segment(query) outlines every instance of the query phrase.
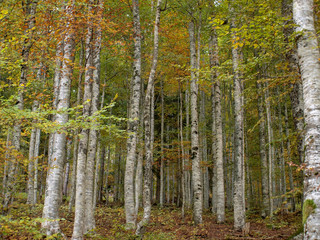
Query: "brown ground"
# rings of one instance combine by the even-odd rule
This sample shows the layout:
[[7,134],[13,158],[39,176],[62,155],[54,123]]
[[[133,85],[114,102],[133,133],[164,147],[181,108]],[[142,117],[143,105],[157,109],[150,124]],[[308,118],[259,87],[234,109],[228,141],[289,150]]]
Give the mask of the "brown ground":
[[[192,212],[187,212],[186,217],[182,219],[180,209],[173,207],[167,207],[161,209],[155,207],[152,211],[152,215],[150,223],[146,229],[143,239],[155,240],[206,239],[271,239],[275,240],[279,239],[289,239],[296,231],[301,217],[297,214],[292,213],[275,216],[274,221],[267,220],[263,220],[258,217],[248,217],[247,222],[250,222],[250,231],[246,234],[234,231],[233,226],[232,213],[228,213],[226,223],[222,224],[217,224],[214,216],[209,212],[205,212],[203,216],[203,223],[199,226],[194,226],[192,222]],[[39,233],[40,225],[39,220],[34,220],[35,217],[41,216],[41,205],[35,209],[26,211],[27,206],[21,203],[11,212],[12,216],[11,220],[16,219],[15,224],[0,218],[0,239],[44,239],[44,236]],[[124,229],[125,219],[123,207],[112,207],[98,206],[96,210],[96,231],[86,236],[86,239],[125,240],[136,239],[133,231],[128,231]],[[67,210],[67,206],[63,206],[61,213],[62,217],[61,226],[63,232],[69,240],[72,234],[73,222],[73,214],[68,214]]]

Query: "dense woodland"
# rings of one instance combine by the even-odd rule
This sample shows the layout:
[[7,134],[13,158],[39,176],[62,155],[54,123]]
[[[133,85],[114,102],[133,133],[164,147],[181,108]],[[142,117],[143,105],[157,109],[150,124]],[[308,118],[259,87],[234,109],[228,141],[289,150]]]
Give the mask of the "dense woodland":
[[320,57],[318,45],[320,14],[320,0],[140,0],[0,0],[0,175],[1,179],[0,238],[5,239],[207,239],[285,239],[300,234],[300,239],[320,239]]

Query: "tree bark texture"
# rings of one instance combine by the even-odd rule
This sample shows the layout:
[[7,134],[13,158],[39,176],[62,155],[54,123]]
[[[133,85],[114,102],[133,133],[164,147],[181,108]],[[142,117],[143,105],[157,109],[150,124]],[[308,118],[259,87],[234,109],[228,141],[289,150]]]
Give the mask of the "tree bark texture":
[[[62,181],[63,167],[65,157],[66,137],[65,133],[60,133],[56,132],[53,134],[52,155],[46,183],[46,191],[43,212],[43,217],[45,220],[42,224],[42,228],[45,230],[47,235],[51,235],[56,233],[60,233],[59,218],[60,196],[61,196],[60,187]],[[69,108],[70,102],[70,90],[72,70],[72,63],[74,51],[74,41],[73,18],[74,0],[71,5],[67,6],[66,12],[67,16],[67,20],[66,29],[68,30],[65,36],[64,53],[61,76],[59,87],[59,91],[57,107],[57,111]],[[62,125],[68,122],[68,113],[57,113],[55,117],[56,122]]]
[[202,192],[201,171],[200,165],[199,144],[199,138],[198,115],[198,108],[197,104],[198,96],[198,84],[196,74],[197,65],[196,60],[197,59],[195,33],[195,24],[191,21],[189,24],[190,51],[191,75],[191,85],[190,89],[191,99],[190,101],[191,105],[191,149],[192,171],[193,193],[193,215],[194,223],[197,225],[202,223],[202,218],[203,202],[202,200],[203,196]]
[[244,163],[243,140],[243,102],[242,97],[243,91],[242,87],[243,87],[241,75],[239,67],[240,63],[240,50],[237,45],[236,34],[233,29],[235,26],[235,22],[232,18],[232,39],[233,43],[232,50],[232,57],[234,76],[234,111],[235,115],[234,144],[234,183],[234,226],[235,230],[242,230],[245,224],[245,217],[244,186],[245,182],[244,171]]
[[[318,43],[314,25],[313,8],[313,0],[293,0],[293,14],[295,22],[298,25],[296,31],[298,35],[297,39],[299,62],[301,72],[301,76],[303,84],[304,108],[304,113],[306,126],[305,131],[305,160],[304,183],[304,201],[303,208],[305,222],[304,223],[304,239],[313,240],[320,239],[320,180],[319,176],[320,168],[320,154],[319,150],[320,146],[320,84],[320,62],[319,64],[320,55],[318,47]],[[309,208],[309,216],[305,215],[308,210],[306,209]]]
[[128,229],[133,229],[136,224],[135,202],[134,193],[134,171],[136,160],[137,138],[137,133],[138,131],[140,110],[139,106],[141,91],[141,30],[140,23],[139,4],[139,0],[133,0],[132,5],[133,10],[134,52],[133,74],[132,83],[132,93],[130,101],[131,101],[129,112],[129,119],[128,128],[129,136],[127,140],[127,154],[125,174],[124,187],[125,201],[126,223]]
[[160,11],[161,12],[160,6],[161,4],[161,0],[157,1],[154,29],[154,38],[153,55],[152,64],[149,76],[144,105],[144,116],[145,138],[145,166],[143,196],[144,210],[143,219],[138,223],[136,233],[138,235],[140,235],[142,230],[149,221],[151,214],[151,198],[152,168],[153,155],[152,148],[152,115],[151,117],[152,109],[151,111],[152,103],[152,91],[154,87],[154,83],[157,64],[158,59],[159,39]]

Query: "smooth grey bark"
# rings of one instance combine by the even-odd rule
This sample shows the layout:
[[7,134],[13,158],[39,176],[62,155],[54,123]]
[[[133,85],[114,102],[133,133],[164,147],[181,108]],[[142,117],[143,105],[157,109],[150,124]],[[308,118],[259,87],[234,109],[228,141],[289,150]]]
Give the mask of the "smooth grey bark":
[[[66,137],[65,133],[61,133],[55,132],[53,136],[52,153],[52,160],[50,163],[48,170],[48,174],[46,182],[46,189],[43,213],[42,217],[46,220],[42,222],[42,228],[48,236],[61,232],[59,224],[59,218],[60,196],[61,196],[60,187],[62,179],[64,158],[65,158]],[[65,36],[64,53],[61,76],[59,87],[59,93],[58,98],[57,111],[69,108],[70,102],[70,90],[72,70],[72,63],[74,52],[74,41],[73,18],[74,0],[71,5],[67,6],[66,11],[66,26],[67,32]],[[54,119],[58,124],[62,125],[68,122],[68,114],[64,112],[56,114]]]
[[201,173],[200,163],[199,148],[199,139],[198,116],[198,108],[197,104],[198,96],[198,88],[199,88],[196,75],[197,63],[196,64],[197,55],[196,51],[195,28],[193,20],[189,24],[190,51],[191,77],[190,97],[191,109],[191,149],[192,171],[193,193],[193,215],[194,223],[197,225],[202,223],[203,196],[202,192]]
[[[206,121],[205,106],[206,100],[206,96],[204,91],[200,91],[201,98],[200,99],[200,114],[199,118],[200,122],[200,127],[201,153],[201,158],[203,163],[205,164],[208,162],[207,147],[206,124],[207,125]],[[203,191],[203,205],[204,209],[209,209],[209,179],[208,166],[206,165],[202,167],[202,171]]]
[[262,198],[262,207],[261,216],[264,218],[269,215],[269,210],[270,210],[269,206],[270,202],[269,195],[269,188],[268,167],[268,162],[266,152],[265,131],[265,118],[263,100],[262,90],[263,91],[260,81],[257,82],[258,98],[258,104],[259,126],[259,137],[261,169],[261,176]]
[[161,11],[160,6],[162,0],[157,1],[154,29],[153,55],[152,64],[149,76],[144,105],[144,116],[145,138],[145,164],[143,196],[143,204],[144,210],[143,219],[138,223],[136,231],[136,235],[141,235],[141,230],[148,224],[151,214],[151,192],[152,170],[152,164],[153,158],[152,145],[152,109],[151,111],[152,103],[152,91],[154,88],[154,84],[155,76],[157,65],[158,58],[159,40],[159,36],[160,14]]
[[[56,51],[55,62],[55,71],[54,75],[53,92],[53,109],[57,109],[59,91],[60,81],[61,77],[63,60],[64,56],[64,41],[65,35],[62,34],[62,39],[58,42]],[[48,152],[48,166],[50,166],[52,157],[53,149],[53,140],[54,133],[50,133],[49,137]],[[52,121],[55,121],[55,116],[52,116]]]
[[[70,197],[69,207],[69,211],[70,213],[75,202],[76,182],[77,159],[78,157],[78,144],[79,136],[78,138],[79,131],[80,130],[76,129],[73,139],[73,158],[72,163],[73,161],[72,172],[71,184]],[[80,59],[79,60],[80,69],[78,81],[77,95],[76,106],[79,106],[81,99],[81,84],[83,76],[84,70],[84,64],[85,64],[83,40],[81,39]]]
[[[293,0],[293,12],[294,20],[297,25],[296,32],[298,35],[297,40],[299,63],[303,85],[304,107],[304,113],[306,126],[305,131],[305,160],[304,183],[304,202],[303,206],[305,223],[304,221],[304,239],[313,240],[320,239],[320,180],[319,176],[320,168],[320,154],[319,150],[320,144],[320,83],[320,64],[319,62],[320,56],[317,37],[315,29],[313,13],[313,0]],[[309,216],[305,215],[308,210],[310,212]]]
[[134,193],[134,171],[136,160],[137,139],[137,135],[139,123],[140,111],[139,105],[141,92],[141,30],[140,23],[139,4],[139,0],[133,0],[132,4],[133,18],[133,25],[134,47],[134,56],[132,86],[132,92],[130,102],[129,117],[128,130],[129,136],[127,140],[127,154],[125,174],[124,185],[125,213],[126,211],[126,225],[127,229],[131,229],[135,228],[136,222],[135,202]]
[[[87,157],[86,174],[86,178],[85,215],[85,232],[88,232],[95,228],[94,211],[95,207],[93,203],[94,185],[94,171],[96,156],[98,135],[98,131],[93,127],[89,132],[88,148]],[[100,73],[101,65],[100,61],[101,43],[102,32],[101,25],[103,6],[103,1],[98,1],[97,6],[95,10],[95,14],[97,15],[98,19],[96,28],[93,32],[92,51],[92,64],[93,68],[92,75],[92,99],[91,103],[90,114],[93,118],[92,122],[97,122],[95,115],[98,110],[99,106],[100,84]],[[93,125],[96,127],[96,124]]]
[[[141,148],[138,155],[136,170],[135,183],[135,209],[137,215],[138,213],[138,211],[141,204],[142,194],[143,173],[143,149],[141,145],[142,150]],[[141,144],[142,146],[142,143]]]
[[[225,221],[225,197],[224,182],[223,145],[222,117],[221,110],[221,96],[220,83],[218,79],[218,73],[216,69],[212,69],[212,74],[211,76],[213,96],[212,99],[213,111],[213,131],[214,139],[213,148],[214,164],[215,165],[213,174],[214,174],[213,180],[215,181],[214,185],[215,201],[216,205],[214,206],[217,216],[217,222],[221,223]],[[218,44],[217,37],[215,32],[211,33],[210,46],[210,62],[211,68],[218,67],[219,63],[218,52]]]
[[34,189],[33,196],[33,205],[35,205],[37,203],[38,199],[38,171],[39,153],[41,133],[41,130],[37,128],[36,131],[36,135],[34,151],[34,180],[33,185],[34,183],[33,191]]
[[[79,240],[83,239],[83,234],[86,232],[84,218],[85,218],[86,196],[86,183],[87,159],[89,135],[89,129],[82,128],[80,133],[79,140],[78,153],[77,162],[76,185],[75,210],[74,226],[73,231],[72,240]],[[83,110],[82,114],[84,118],[90,116],[90,112],[92,97],[92,76],[93,68],[92,70],[93,62],[93,47],[92,45],[93,31],[91,19],[89,19],[87,31],[86,36],[86,45],[85,52],[86,66],[84,84],[83,106]],[[89,3],[88,12],[91,12],[92,10],[93,1],[91,0]]]
[[238,46],[236,46],[237,41],[236,38],[236,32],[234,31],[235,25],[234,15],[231,23],[232,39],[233,43],[232,50],[232,58],[234,77],[234,111],[235,115],[234,144],[234,204],[234,226],[235,230],[242,230],[245,225],[245,209],[244,194],[245,196],[244,187],[245,183],[244,170],[244,163],[243,140],[243,101],[242,97],[243,91],[243,87],[242,78],[239,67],[241,59],[240,58],[240,50]]
[[[34,202],[34,176],[35,166],[34,161],[35,163],[34,153],[36,137],[37,128],[32,128],[31,133],[29,145],[29,153],[28,172],[28,179],[27,186],[28,192],[27,203],[29,204],[33,204]],[[38,101],[34,101],[33,103],[32,110],[34,112],[38,109],[38,105],[39,105]],[[34,121],[33,121],[34,123],[36,122]]]

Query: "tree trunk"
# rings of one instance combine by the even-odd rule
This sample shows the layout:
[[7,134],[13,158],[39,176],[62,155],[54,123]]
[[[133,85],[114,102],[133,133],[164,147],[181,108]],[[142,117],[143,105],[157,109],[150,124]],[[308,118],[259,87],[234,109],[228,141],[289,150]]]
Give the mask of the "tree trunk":
[[[79,131],[80,130],[76,129],[73,138],[73,155],[72,164],[73,164],[72,168],[71,188],[70,193],[69,212],[71,212],[73,206],[75,201],[76,185],[76,172],[77,168],[78,148],[78,143],[79,139],[78,137]],[[82,38],[81,41],[80,57],[79,61],[80,69],[78,81],[77,96],[76,104],[74,105],[78,106],[80,105],[81,97],[81,84],[83,76],[84,70],[84,59],[85,61],[84,54],[84,46]]]
[[129,111],[129,117],[128,130],[129,136],[127,140],[127,157],[126,164],[124,185],[126,221],[126,225],[127,229],[133,229],[136,224],[135,199],[134,198],[134,169],[136,161],[137,137],[138,128],[139,124],[139,115],[140,110],[139,106],[141,90],[141,30],[140,23],[139,4],[139,0],[133,0],[132,4],[133,12],[133,18],[134,52],[133,80],[133,85],[130,108]]
[[191,148],[192,172],[193,192],[194,205],[193,214],[194,223],[197,225],[202,223],[202,215],[203,203],[202,199],[203,195],[202,193],[201,172],[200,164],[199,147],[199,142],[198,119],[198,108],[197,104],[198,94],[198,86],[196,74],[197,65],[196,60],[197,56],[196,51],[195,29],[194,22],[190,21],[189,26],[190,48],[191,75],[191,85],[190,89],[191,93]]
[[63,189],[63,196],[65,196],[66,198],[68,191],[69,175],[70,170],[70,166],[71,150],[72,140],[70,139],[68,139],[67,143],[67,147],[66,164],[64,176]]
[[[66,137],[64,133],[55,132],[53,136],[52,153],[52,159],[56,160],[50,162],[46,184],[46,191],[42,218],[47,219],[42,224],[42,228],[45,230],[47,235],[51,235],[60,232],[59,219],[60,195],[61,197],[60,188],[63,171],[63,165],[65,157]],[[62,72],[59,87],[59,93],[58,98],[57,111],[68,108],[70,103],[70,91],[72,68],[71,63],[73,59],[74,49],[74,32],[72,28],[73,20],[73,15],[74,1],[72,5],[67,7],[67,24],[66,28],[68,29],[65,39],[64,50],[64,58],[62,66]],[[56,122],[62,125],[68,122],[68,114],[64,113],[58,113],[55,117]]]
[[[37,128],[32,128],[31,133],[29,145],[29,153],[28,172],[28,181],[27,186],[28,192],[27,203],[29,204],[33,204],[34,202],[34,176],[35,166],[34,161],[35,163],[34,153],[36,137]],[[37,111],[39,105],[38,101],[34,101],[33,103],[32,110],[33,112]],[[35,122],[36,121],[32,122],[35,123]]]
[[[215,136],[214,142],[213,154],[215,158],[215,163],[214,180],[217,182],[214,184],[216,188],[215,193],[216,201],[215,199],[216,205],[215,207],[217,216],[217,222],[221,223],[225,221],[225,201],[224,178],[223,150],[223,139],[221,105],[221,96],[220,83],[218,80],[218,75],[217,70],[213,70],[212,74],[213,94],[213,101],[214,111],[213,115],[214,121],[213,135]],[[215,32],[211,33],[210,50],[210,61],[211,67],[218,67],[219,63],[218,48],[218,44],[217,37]]]
[[[74,225],[72,239],[74,240],[83,239],[83,235],[86,231],[84,219],[86,214],[85,211],[90,211],[85,209],[86,205],[86,195],[87,183],[86,179],[87,161],[87,156],[89,145],[89,129],[82,128],[80,133],[79,142],[77,162],[76,187],[75,208],[75,212]],[[86,47],[85,51],[86,67],[84,83],[83,108],[83,117],[89,117],[92,98],[92,78],[93,54],[92,43],[93,33],[92,22],[91,18],[88,23],[87,33],[86,38]],[[88,12],[90,13],[92,10],[93,1],[91,0],[89,4]]]
[[[88,232],[95,228],[95,224],[94,213],[95,206],[93,205],[94,183],[94,170],[96,157],[98,136],[98,132],[96,129],[92,128],[89,133],[86,172],[86,179],[85,214],[85,232]],[[92,62],[93,69],[92,74],[92,99],[91,104],[90,115],[93,116],[93,122],[96,122],[94,115],[98,110],[99,106],[100,84],[100,72],[101,66],[100,59],[102,30],[101,29],[101,25],[103,6],[103,1],[98,1],[97,9],[95,9],[95,13],[98,17],[97,30],[93,31]],[[95,123],[93,127],[97,126]]]
[[268,141],[268,153],[269,167],[268,171],[269,185],[268,190],[269,188],[269,213],[271,217],[273,216],[274,206],[274,200],[273,198],[275,190],[275,176],[274,172],[275,168],[274,169],[275,162],[274,164],[275,158],[274,148],[273,139],[273,134],[272,123],[271,112],[269,94],[268,84],[266,82],[265,93],[265,101],[266,109],[267,121]]
[[157,64],[158,58],[159,36],[160,13],[161,11],[160,7],[161,3],[161,0],[158,0],[157,3],[155,20],[154,29],[154,38],[153,57],[152,64],[149,76],[144,105],[144,115],[145,137],[145,167],[143,196],[144,210],[143,219],[138,223],[136,233],[137,235],[141,235],[141,231],[149,221],[151,213],[151,192],[152,170],[152,162],[153,158],[152,145],[152,111],[151,109],[152,105],[152,90],[154,87],[154,83]]
[[269,209],[270,200],[269,196],[268,171],[268,162],[266,154],[265,131],[265,118],[264,113],[263,96],[259,93],[262,93],[263,90],[261,86],[261,84],[258,80],[257,84],[258,96],[258,103],[259,125],[259,135],[260,151],[261,171],[261,175],[262,197],[262,202],[263,206],[262,207],[261,216],[264,218],[270,214],[269,212],[270,208]]
[[320,180],[319,176],[320,166],[320,154],[319,150],[320,144],[320,128],[319,124],[320,110],[320,65],[319,61],[320,57],[317,38],[314,25],[313,10],[313,0],[293,0],[293,14],[295,22],[298,26],[296,30],[298,35],[297,39],[299,62],[301,72],[301,76],[303,84],[304,108],[305,121],[306,125],[305,134],[305,155],[304,202],[303,206],[304,232],[304,239],[320,239]]
[[234,161],[234,172],[235,176],[234,189],[234,226],[235,230],[242,230],[245,224],[245,216],[244,187],[245,183],[244,172],[244,164],[243,141],[243,102],[242,97],[243,91],[242,87],[243,87],[240,70],[239,68],[240,62],[240,49],[236,45],[237,41],[236,38],[235,25],[235,21],[233,17],[231,25],[232,31],[232,39],[233,43],[232,50],[232,57],[234,76],[234,107],[235,119],[234,142],[235,140],[234,153],[235,158]]
[[37,202],[37,198],[38,186],[38,169],[39,153],[41,133],[41,131],[40,129],[36,129],[36,135],[34,151],[34,160],[35,158],[34,165],[34,181],[33,183],[34,185],[33,190],[34,188],[33,204],[34,206]]
[[163,207],[164,201],[164,102],[163,85],[163,81],[162,78],[160,83],[161,85],[161,138],[161,144],[160,148],[161,146],[160,172],[160,207]]

